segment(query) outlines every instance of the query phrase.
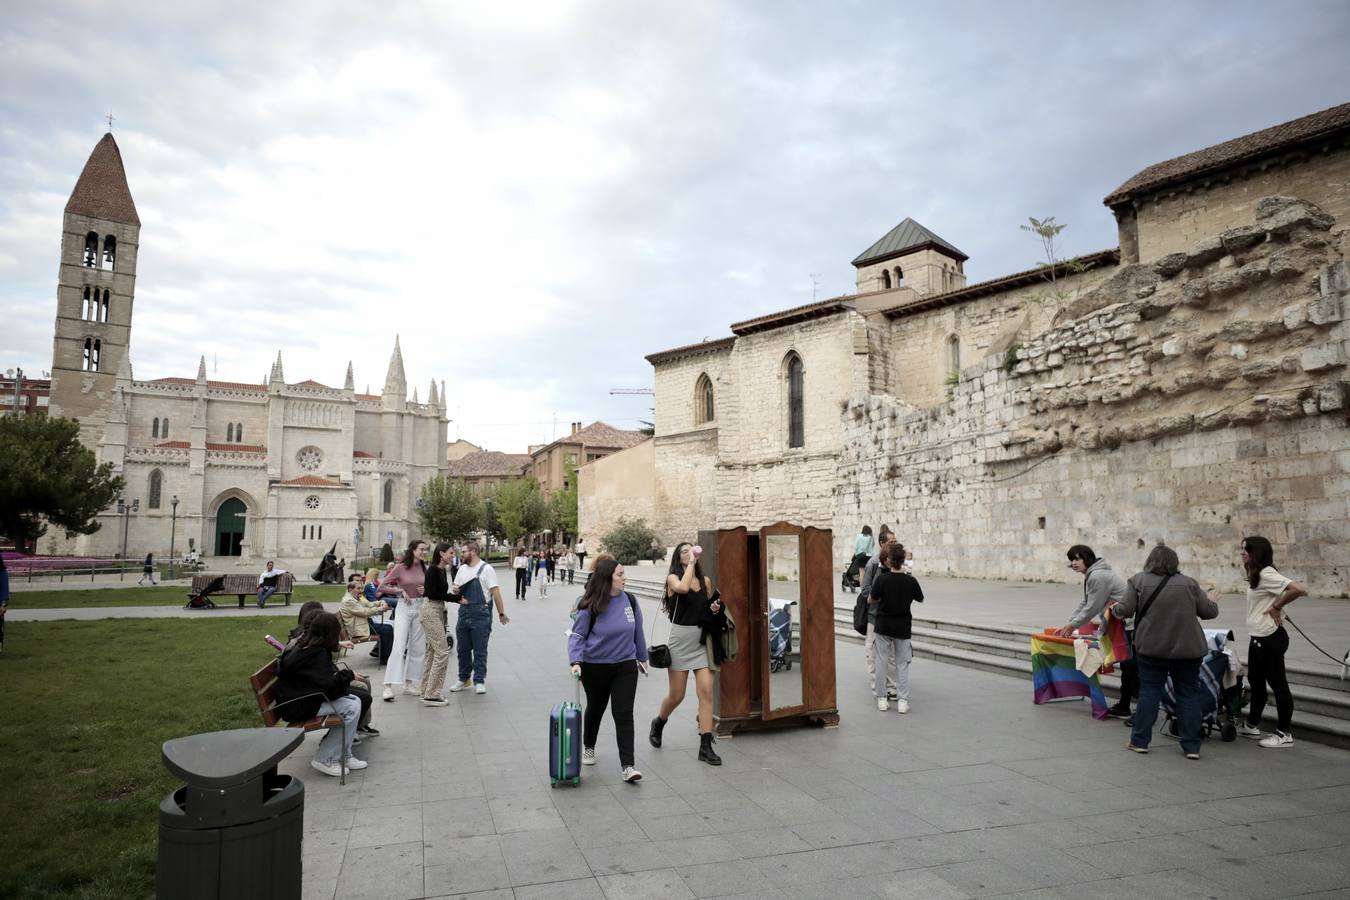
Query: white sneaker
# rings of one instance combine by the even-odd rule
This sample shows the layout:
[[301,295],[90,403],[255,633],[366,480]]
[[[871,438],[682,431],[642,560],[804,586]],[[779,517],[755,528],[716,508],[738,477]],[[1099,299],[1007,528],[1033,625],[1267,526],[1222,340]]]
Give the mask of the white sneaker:
[[464,690],[471,686],[471,682],[467,681],[458,681],[449,687],[449,691],[454,692],[459,692]]
[[1272,734],[1259,741],[1259,746],[1266,748],[1276,748],[1293,746],[1294,740],[1291,734],[1283,732],[1277,730]]
[[1259,727],[1250,725],[1243,721],[1238,730],[1239,735],[1249,738],[1258,739],[1264,736]]
[[878,711],[887,711],[889,707],[889,704],[886,698],[882,697],[876,699],[876,704]]
[[385,685],[382,694],[382,700],[392,702],[396,700],[394,689],[389,685]]
[[364,769],[368,767],[368,762],[353,756],[347,758],[346,763],[349,771]]
[[343,773],[341,768],[337,762],[329,763],[321,762],[317,757],[311,760],[311,767],[324,774],[334,777],[341,777]]
[[404,686],[403,692],[405,695],[420,696],[421,694],[421,690],[420,686],[416,686],[409,683]]
[[476,694],[487,694],[487,689],[485,683],[479,682],[474,685],[474,690]]
[[583,748],[581,763],[583,765],[596,765],[596,753],[594,748],[588,747]]
[[910,707],[909,701],[905,699],[897,699],[897,712],[901,714],[909,713]]
[[442,698],[436,697],[423,697],[421,701],[425,706],[443,707],[448,705],[448,701]]
[[642,773],[633,766],[625,766],[622,771],[621,777],[624,782],[633,782],[640,781],[642,777]]

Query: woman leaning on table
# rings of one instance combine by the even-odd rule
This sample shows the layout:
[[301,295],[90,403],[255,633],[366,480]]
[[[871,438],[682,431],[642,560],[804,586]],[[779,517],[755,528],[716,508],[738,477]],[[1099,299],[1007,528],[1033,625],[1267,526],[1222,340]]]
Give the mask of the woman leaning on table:
[[1171,676],[1176,700],[1178,734],[1182,750],[1188,759],[1199,760],[1201,719],[1200,667],[1208,647],[1199,619],[1214,619],[1219,613],[1214,597],[1206,594],[1195,580],[1179,572],[1179,558],[1174,550],[1160,543],[1149,554],[1143,571],[1128,579],[1124,599],[1113,607],[1116,616],[1135,619],[1134,649],[1139,681],[1139,695],[1127,749],[1147,754],[1166,680]]
[[[1291,746],[1294,741],[1291,733],[1293,701],[1285,670],[1285,655],[1289,646],[1289,636],[1283,625],[1282,608],[1307,593],[1306,587],[1278,573],[1273,564],[1273,550],[1270,540],[1260,536],[1248,536],[1241,541],[1239,553],[1247,580],[1249,646],[1247,658],[1247,671],[1251,694],[1247,721],[1239,729],[1242,736],[1258,740],[1262,748],[1281,748]],[[1259,727],[1260,719],[1267,701],[1267,682],[1275,696],[1277,711],[1277,729],[1273,734],[1263,737]]]
[[395,619],[394,642],[386,669],[384,690],[382,696],[385,701],[394,701],[394,687],[403,682],[405,694],[416,695],[420,693],[417,683],[421,681],[426,644],[425,635],[420,618],[421,599],[424,595],[429,544],[422,540],[413,540],[408,546],[400,562],[386,575],[377,592],[379,597],[395,597],[399,599],[399,614]]
[[649,740],[653,747],[661,747],[663,730],[670,716],[684,699],[689,672],[694,672],[698,702],[698,725],[700,736],[699,760],[715,766],[721,765],[720,757],[713,748],[714,736],[712,732],[714,676],[702,634],[704,624],[711,618],[723,613],[721,599],[714,599],[713,581],[704,575],[694,545],[684,541],[676,547],[668,574],[663,609],[673,622],[668,643],[671,659],[668,675],[669,692],[662,701],[658,716],[651,722]]

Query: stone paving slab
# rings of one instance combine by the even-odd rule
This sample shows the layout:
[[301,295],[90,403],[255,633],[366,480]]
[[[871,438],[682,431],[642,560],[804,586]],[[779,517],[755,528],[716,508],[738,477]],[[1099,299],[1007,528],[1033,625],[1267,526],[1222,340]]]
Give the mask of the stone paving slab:
[[[350,775],[346,787],[308,768],[317,734],[282,767],[306,782],[305,896],[309,898],[474,898],[909,897],[1282,897],[1350,889],[1350,753],[1304,742],[1277,753],[1246,743],[1207,742],[1200,763],[1185,760],[1176,745],[1159,737],[1148,757],[1128,753],[1121,723],[1093,721],[1084,701],[1036,707],[1024,682],[921,660],[912,667],[913,711],[878,713],[868,690],[860,646],[837,644],[841,727],[754,733],[718,741],[726,765],[714,769],[698,762],[692,691],[667,728],[663,749],[645,744],[645,726],[665,689],[663,672],[640,680],[637,703],[639,785],[620,782],[612,721],[601,729],[598,766],[586,769],[580,787],[548,787],[546,721],[551,703],[572,695],[564,639],[571,596],[555,586],[550,600],[511,604],[512,624],[493,628],[487,695],[453,694],[447,708],[426,708],[410,696],[376,704],[375,723],[384,733],[356,748],[371,767]],[[379,676],[373,660],[358,651],[348,661]]]

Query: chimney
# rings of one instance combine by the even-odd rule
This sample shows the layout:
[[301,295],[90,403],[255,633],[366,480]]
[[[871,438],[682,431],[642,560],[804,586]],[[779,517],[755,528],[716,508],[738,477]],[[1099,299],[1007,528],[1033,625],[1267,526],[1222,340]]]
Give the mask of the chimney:
[[581,422],[571,422],[571,434],[575,435],[579,431],[581,427]]

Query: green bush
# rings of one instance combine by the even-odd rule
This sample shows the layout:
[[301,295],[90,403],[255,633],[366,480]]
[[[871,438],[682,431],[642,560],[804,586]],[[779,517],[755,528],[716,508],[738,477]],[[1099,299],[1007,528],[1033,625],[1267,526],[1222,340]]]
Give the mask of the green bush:
[[395,557],[393,549],[390,543],[385,543],[382,547],[379,554],[379,559],[380,563],[385,564],[395,561]]
[[651,547],[655,537],[655,533],[642,518],[621,517],[616,527],[602,538],[604,549],[615,556],[619,563],[626,565],[634,565],[639,559],[651,558]]

